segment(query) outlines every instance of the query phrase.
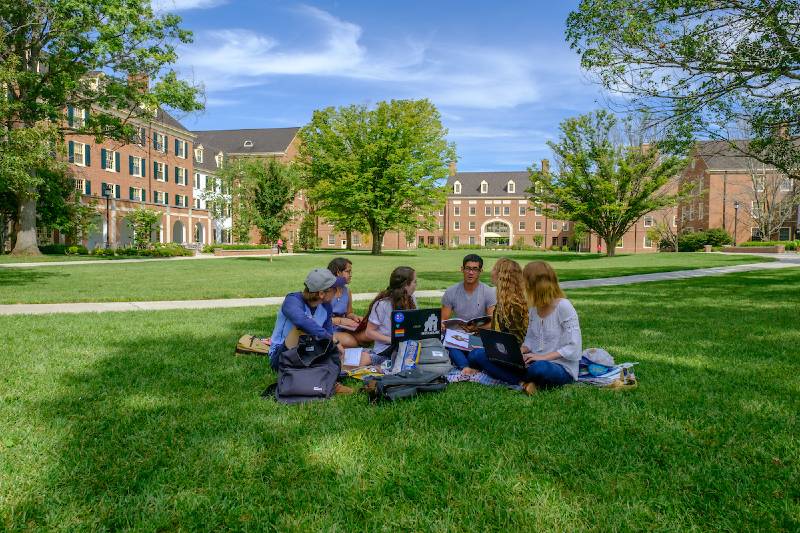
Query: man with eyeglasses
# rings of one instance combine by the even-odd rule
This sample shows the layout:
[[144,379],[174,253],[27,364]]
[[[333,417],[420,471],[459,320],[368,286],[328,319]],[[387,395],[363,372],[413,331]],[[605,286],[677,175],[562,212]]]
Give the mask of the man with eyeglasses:
[[[463,258],[461,271],[463,275],[463,281],[448,288],[442,298],[441,317],[443,321],[452,318],[459,318],[466,321],[486,315],[492,317],[496,304],[496,290],[478,280],[483,267],[483,260],[478,254],[468,254]],[[466,368],[468,364],[467,353],[459,349],[448,348],[452,364],[461,369]],[[482,327],[488,327],[489,323]]]

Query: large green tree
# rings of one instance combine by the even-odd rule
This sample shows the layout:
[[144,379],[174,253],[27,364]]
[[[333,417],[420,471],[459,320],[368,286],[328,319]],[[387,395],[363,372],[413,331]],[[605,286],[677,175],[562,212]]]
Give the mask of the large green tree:
[[662,154],[656,145],[643,142],[641,132],[629,122],[625,128],[612,113],[601,111],[567,119],[560,124],[561,133],[558,142],[547,142],[554,153],[556,168],[553,175],[537,167],[531,169],[532,187],[528,190],[532,200],[545,206],[544,212],[550,217],[574,221],[595,232],[605,241],[608,255],[613,257],[617,243],[639,218],[660,208],[675,204],[681,195],[667,187],[686,165],[686,158]]
[[301,159],[307,167],[309,177],[309,197],[316,205],[320,215],[347,230],[367,226],[372,236],[372,254],[381,254],[383,237],[390,229],[411,232],[419,228],[433,228],[436,221],[432,214],[444,204],[447,195],[438,182],[447,176],[449,162],[455,160],[455,147],[446,141],[447,130],[442,126],[440,116],[434,105],[428,100],[394,100],[380,102],[373,108],[363,105],[353,105],[336,109],[331,107],[314,112],[311,122],[301,130]]
[[[201,109],[198,89],[180,80],[169,67],[177,59],[175,45],[191,42],[191,33],[180,28],[180,18],[172,14],[155,14],[149,0],[15,0],[0,3],[0,80],[4,86],[0,114],[3,130],[0,139],[0,151],[5,159],[15,161],[14,180],[9,187],[19,199],[19,229],[14,252],[20,254],[38,254],[36,239],[36,189],[45,177],[36,170],[43,167],[37,158],[18,150],[27,136],[36,138],[35,153],[41,152],[40,146],[52,147],[66,134],[77,132],[94,135],[98,140],[107,137],[121,140],[130,139],[134,135],[133,118],[152,119],[153,111],[160,105],[186,111]],[[91,110],[87,120],[71,122],[66,119],[69,107]]]
[[731,143],[732,149],[743,150],[760,161],[774,166],[793,178],[800,178],[800,146],[796,141],[800,131],[800,2],[792,0],[583,0],[567,20],[567,41],[580,54],[582,66],[596,75],[604,87],[625,97],[621,100],[634,108],[651,110],[655,119],[672,133],[675,141],[688,142],[695,136],[728,140],[740,135],[735,125],[742,122],[752,134],[749,143]]
[[273,159],[233,159],[217,172],[217,177],[221,185],[218,192],[213,191],[206,193],[206,199],[216,206],[230,206],[234,234],[238,242],[247,242],[251,227],[259,229],[263,240],[272,243],[281,238],[281,230],[295,215],[292,204],[302,182],[300,167],[294,164],[285,164]]

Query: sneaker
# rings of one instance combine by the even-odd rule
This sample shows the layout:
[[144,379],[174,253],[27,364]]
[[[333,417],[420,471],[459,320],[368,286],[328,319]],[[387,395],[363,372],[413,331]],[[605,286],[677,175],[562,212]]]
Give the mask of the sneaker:
[[522,386],[522,390],[526,395],[530,396],[536,393],[537,392],[537,388],[534,382],[524,382],[520,385]]
[[354,389],[350,387],[348,387],[338,382],[337,382],[334,389],[334,393],[338,395],[347,395],[352,394],[354,393]]

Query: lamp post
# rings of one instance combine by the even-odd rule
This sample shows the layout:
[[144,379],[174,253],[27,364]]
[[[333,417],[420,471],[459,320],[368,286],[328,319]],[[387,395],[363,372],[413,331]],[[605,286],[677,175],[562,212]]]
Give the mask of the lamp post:
[[102,184],[102,195],[106,200],[106,242],[106,249],[110,248],[110,199],[113,193],[114,184]]
[[740,206],[740,202],[736,199],[733,204],[734,210],[734,217],[735,215],[734,224],[734,230],[733,241],[734,247],[737,243],[737,239],[738,219],[738,211]]

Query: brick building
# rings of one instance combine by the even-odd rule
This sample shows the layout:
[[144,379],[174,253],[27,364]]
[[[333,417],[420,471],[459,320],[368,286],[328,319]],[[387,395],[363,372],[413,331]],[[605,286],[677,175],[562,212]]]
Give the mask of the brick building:
[[[679,206],[678,214],[681,231],[702,231],[714,228],[723,228],[735,237],[736,242],[755,240],[791,240],[797,234],[800,212],[796,206],[792,216],[772,235],[760,235],[757,219],[760,215],[759,202],[760,195],[768,193],[771,185],[777,188],[773,191],[779,197],[792,194],[797,195],[795,188],[799,186],[798,182],[790,179],[744,155],[724,141],[707,141],[697,143],[689,165],[682,175],[682,184],[692,186],[691,197]],[[743,144],[747,141],[737,141]]]
[[[160,242],[209,244],[212,227],[208,212],[195,202],[195,192],[192,187],[193,163],[192,152],[195,136],[164,110],[158,109],[151,120],[133,119],[137,132],[136,139],[128,143],[108,139],[98,144],[92,136],[72,134],[66,137],[69,162],[82,202],[96,201],[99,214],[96,227],[85,243],[89,248],[102,247],[107,243],[112,247],[128,246],[133,243],[133,232],[126,220],[127,214],[135,208],[146,206],[162,213],[160,226],[152,237]],[[79,127],[92,110],[70,108],[66,111],[71,127]],[[41,235],[40,243],[50,241],[51,232],[45,231]],[[63,243],[63,237],[54,232],[51,239]]]

